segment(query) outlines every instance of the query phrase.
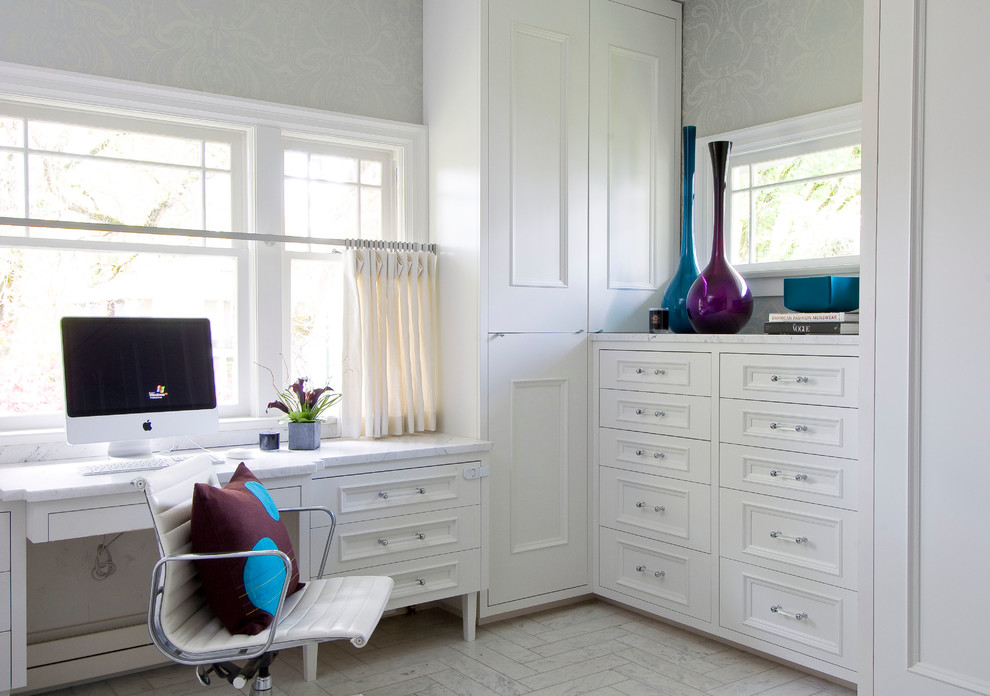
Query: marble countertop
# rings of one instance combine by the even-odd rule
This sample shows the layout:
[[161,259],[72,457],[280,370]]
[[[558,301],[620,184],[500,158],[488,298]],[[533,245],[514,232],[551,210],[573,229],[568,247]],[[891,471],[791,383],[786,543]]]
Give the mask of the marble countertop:
[[[299,477],[311,477],[319,472],[342,466],[366,463],[377,463],[435,456],[464,454],[491,450],[491,443],[442,433],[425,433],[377,439],[325,439],[318,450],[289,450],[285,448],[272,452],[261,452],[257,446],[231,448],[251,455],[226,458],[227,447],[210,451],[221,459],[214,466],[222,483],[228,480],[242,459],[260,480]],[[132,481],[142,473],[130,472],[85,476],[80,473],[81,466],[106,459],[96,458],[0,465],[0,501],[24,501],[28,503],[86,497],[135,493]],[[197,450],[186,450],[174,454],[194,456]]]
[[637,333],[591,333],[591,341],[596,342],[606,341],[615,342],[646,343],[674,343],[758,345],[762,344],[773,345],[789,344],[804,345],[859,345],[859,335],[791,335],[747,334],[681,334],[667,333],[659,334]]

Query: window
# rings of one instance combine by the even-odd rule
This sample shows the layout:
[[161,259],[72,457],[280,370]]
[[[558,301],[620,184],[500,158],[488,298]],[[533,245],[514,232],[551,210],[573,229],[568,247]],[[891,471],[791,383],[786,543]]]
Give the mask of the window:
[[[732,140],[726,196],[726,251],[732,264],[748,278],[834,272],[853,272],[858,269],[861,214],[861,138],[860,109],[856,105],[699,140],[698,162],[703,178],[697,182],[699,259],[706,259],[710,247],[713,210],[711,172],[705,145],[714,140]],[[767,294],[780,294],[776,287]]]
[[[9,442],[16,431],[50,428],[55,432],[63,426],[59,318],[64,315],[205,316],[211,319],[221,419],[263,417],[271,385],[255,364],[269,367],[279,381],[291,374],[340,385],[341,269],[338,238],[425,240],[425,188],[416,181],[425,172],[425,128],[140,85],[132,85],[17,66],[0,66],[0,442]],[[15,441],[42,441],[44,436],[26,434]],[[222,431],[239,427],[222,421]]]

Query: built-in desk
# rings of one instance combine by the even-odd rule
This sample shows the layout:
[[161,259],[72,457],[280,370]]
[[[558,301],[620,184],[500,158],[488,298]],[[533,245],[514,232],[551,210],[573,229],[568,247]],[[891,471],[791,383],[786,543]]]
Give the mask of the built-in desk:
[[[264,483],[279,506],[322,505],[336,512],[339,527],[327,569],[328,574],[388,574],[397,582],[388,609],[461,596],[466,639],[473,639],[478,592],[482,587],[482,485],[490,443],[441,434],[424,434],[375,440],[324,440],[319,450],[262,452],[255,446],[245,462]],[[96,647],[107,643],[84,637],[28,646],[26,628],[26,539],[38,543],[151,528],[151,520],[142,494],[133,487],[134,472],[82,477],[78,468],[92,459],[0,466],[0,696],[22,687],[37,689],[159,663],[163,659],[151,645],[144,625],[111,631],[116,642],[111,649]],[[325,515],[299,515],[297,558],[301,569],[309,568],[315,577],[326,538]],[[215,466],[221,482],[227,482],[240,460],[226,459]],[[315,652],[305,653],[307,678],[315,677]],[[151,578],[149,573],[133,580],[145,587]]]

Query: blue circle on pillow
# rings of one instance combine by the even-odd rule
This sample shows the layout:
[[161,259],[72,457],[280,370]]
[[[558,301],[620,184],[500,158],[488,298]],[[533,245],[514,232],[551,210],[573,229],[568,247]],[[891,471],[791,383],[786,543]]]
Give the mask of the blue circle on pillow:
[[274,521],[279,521],[279,512],[273,499],[261,483],[257,481],[249,481],[244,484],[246,489],[258,498]]
[[[278,603],[286,573],[285,565],[280,557],[273,555],[249,556],[245,562],[243,579],[247,596],[252,605],[274,616],[278,607]],[[277,546],[271,538],[263,537],[254,545],[253,550],[278,550]]]

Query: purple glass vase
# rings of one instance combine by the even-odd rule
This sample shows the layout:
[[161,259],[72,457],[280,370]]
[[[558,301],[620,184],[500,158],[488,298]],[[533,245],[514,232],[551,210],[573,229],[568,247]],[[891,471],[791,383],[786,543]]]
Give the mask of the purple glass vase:
[[724,244],[724,220],[727,162],[732,143],[728,141],[712,141],[709,145],[713,171],[714,191],[714,222],[712,252],[711,260],[691,286],[686,299],[686,309],[689,321],[696,331],[703,334],[733,334],[740,331],[752,315],[753,305],[752,294],[745,280],[726,260]]

